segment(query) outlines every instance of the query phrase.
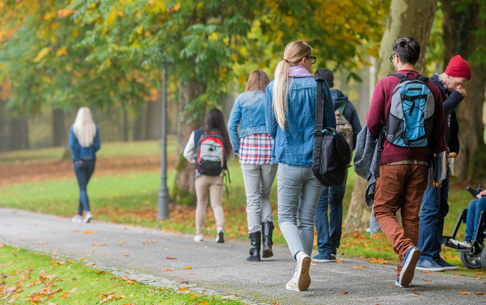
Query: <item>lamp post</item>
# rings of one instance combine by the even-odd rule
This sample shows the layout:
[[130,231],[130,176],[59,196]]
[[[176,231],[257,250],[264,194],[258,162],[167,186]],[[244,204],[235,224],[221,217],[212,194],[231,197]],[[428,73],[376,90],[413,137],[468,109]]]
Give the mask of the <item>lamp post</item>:
[[162,94],[162,124],[161,147],[161,183],[158,194],[158,212],[157,219],[169,219],[169,194],[167,186],[167,138],[166,129],[167,125],[166,120],[166,106],[167,92],[166,87],[167,71],[167,67],[168,63],[163,62],[163,71]]

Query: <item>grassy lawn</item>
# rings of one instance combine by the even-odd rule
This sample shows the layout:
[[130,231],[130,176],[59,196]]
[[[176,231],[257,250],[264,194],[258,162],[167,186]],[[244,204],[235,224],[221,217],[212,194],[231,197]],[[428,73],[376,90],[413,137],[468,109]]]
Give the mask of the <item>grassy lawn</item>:
[[106,272],[97,270],[81,262],[63,259],[56,256],[51,257],[44,254],[0,244],[0,295],[1,303],[17,303],[33,304],[42,303],[51,305],[56,304],[98,304],[102,303],[117,304],[242,304],[235,301],[222,299],[193,292],[185,288],[179,288],[177,292],[169,288],[160,288],[143,284],[127,278],[120,278]]
[[[171,209],[169,220],[157,220],[157,193],[160,183],[160,176],[158,172],[144,172],[116,175],[94,176],[88,188],[92,210],[96,219],[106,221],[154,227],[169,231],[177,231],[191,234],[195,233],[194,215],[196,210],[191,207],[179,209]],[[48,181],[25,183],[0,187],[0,206],[24,209],[71,217],[77,212],[78,190],[75,178],[55,181]],[[235,161],[229,164],[232,182],[229,186],[229,197],[223,197],[226,219],[226,237],[247,239],[246,202],[243,180],[239,163]],[[370,238],[368,233],[344,233],[338,253],[343,253],[347,256],[396,260],[397,256],[393,252],[391,245],[387,239],[381,232]],[[450,234],[462,209],[466,208],[472,198],[465,190],[455,187],[452,182],[449,197],[450,210],[446,220],[444,234]],[[133,144],[137,149],[129,154],[153,154],[158,148],[158,141],[135,143],[111,143],[102,147],[106,157],[129,155],[127,151],[131,150]],[[344,214],[347,211],[355,178],[354,172],[350,170],[346,193],[344,199]],[[212,211],[208,208],[205,233],[211,236],[215,234],[215,224]],[[458,252],[444,247],[443,257],[452,263],[460,264]],[[275,223],[277,223],[276,209],[277,207],[276,180],[272,190],[271,199]],[[287,245],[277,226],[275,234],[275,243],[282,245]],[[175,176],[173,172],[169,172],[168,177],[169,191],[172,187]],[[42,151],[32,151],[31,159],[37,160]],[[457,238],[465,238],[465,226],[462,226]],[[169,151],[175,152],[175,142],[171,142]],[[6,161],[5,154],[0,154],[0,164]]]

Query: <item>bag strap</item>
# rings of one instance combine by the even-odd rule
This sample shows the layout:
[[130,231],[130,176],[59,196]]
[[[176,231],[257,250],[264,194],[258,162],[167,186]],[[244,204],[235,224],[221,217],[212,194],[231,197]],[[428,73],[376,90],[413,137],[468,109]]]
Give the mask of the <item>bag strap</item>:
[[344,115],[344,111],[347,105],[348,100],[347,102],[347,100],[345,101],[336,109],[334,109],[340,113],[338,114]]
[[394,76],[399,78],[401,82],[402,81],[408,79],[408,77],[400,73],[394,73],[387,75],[390,76]]
[[316,79],[317,83],[316,105],[315,114],[315,134],[317,133],[321,133],[324,128],[324,107],[325,105],[323,88],[322,88],[324,80],[318,79]]
[[196,129],[194,132],[194,145],[197,149],[197,147],[199,143],[199,141],[202,135],[202,129]]

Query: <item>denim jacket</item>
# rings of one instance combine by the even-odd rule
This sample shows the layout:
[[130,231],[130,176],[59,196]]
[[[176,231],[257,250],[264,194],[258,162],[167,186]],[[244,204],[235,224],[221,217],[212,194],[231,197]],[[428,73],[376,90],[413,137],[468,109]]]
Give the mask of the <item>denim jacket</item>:
[[[239,150],[239,139],[247,136],[253,134],[267,133],[265,118],[265,93],[261,90],[256,91],[258,92],[253,91],[241,93],[237,98],[231,112],[228,122],[228,128],[230,140],[235,154],[237,154]],[[240,131],[238,135],[238,126],[240,124]]]
[[87,158],[95,160],[96,158],[96,153],[100,148],[100,143],[98,127],[96,125],[96,135],[93,142],[91,146],[87,147],[82,147],[79,142],[74,133],[72,125],[71,125],[69,140],[69,146],[72,153],[72,161],[79,161],[84,158]]
[[[290,88],[287,97],[286,114],[285,131],[281,129],[277,122],[273,109],[272,99],[273,95],[273,81],[266,87],[266,124],[268,133],[275,141],[272,154],[275,163],[282,163],[290,166],[299,167],[307,167],[312,165],[314,135],[315,125],[315,111],[317,90],[317,81],[312,77],[289,77]],[[325,105],[325,109],[324,126],[335,128],[336,126],[333,104],[330,91],[326,82],[323,82]]]

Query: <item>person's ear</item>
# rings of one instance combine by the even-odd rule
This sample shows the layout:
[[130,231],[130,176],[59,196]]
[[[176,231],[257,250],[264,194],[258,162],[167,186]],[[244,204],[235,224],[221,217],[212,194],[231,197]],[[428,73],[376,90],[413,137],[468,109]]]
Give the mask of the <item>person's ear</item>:
[[333,81],[331,88],[335,87],[334,86],[334,83]]

